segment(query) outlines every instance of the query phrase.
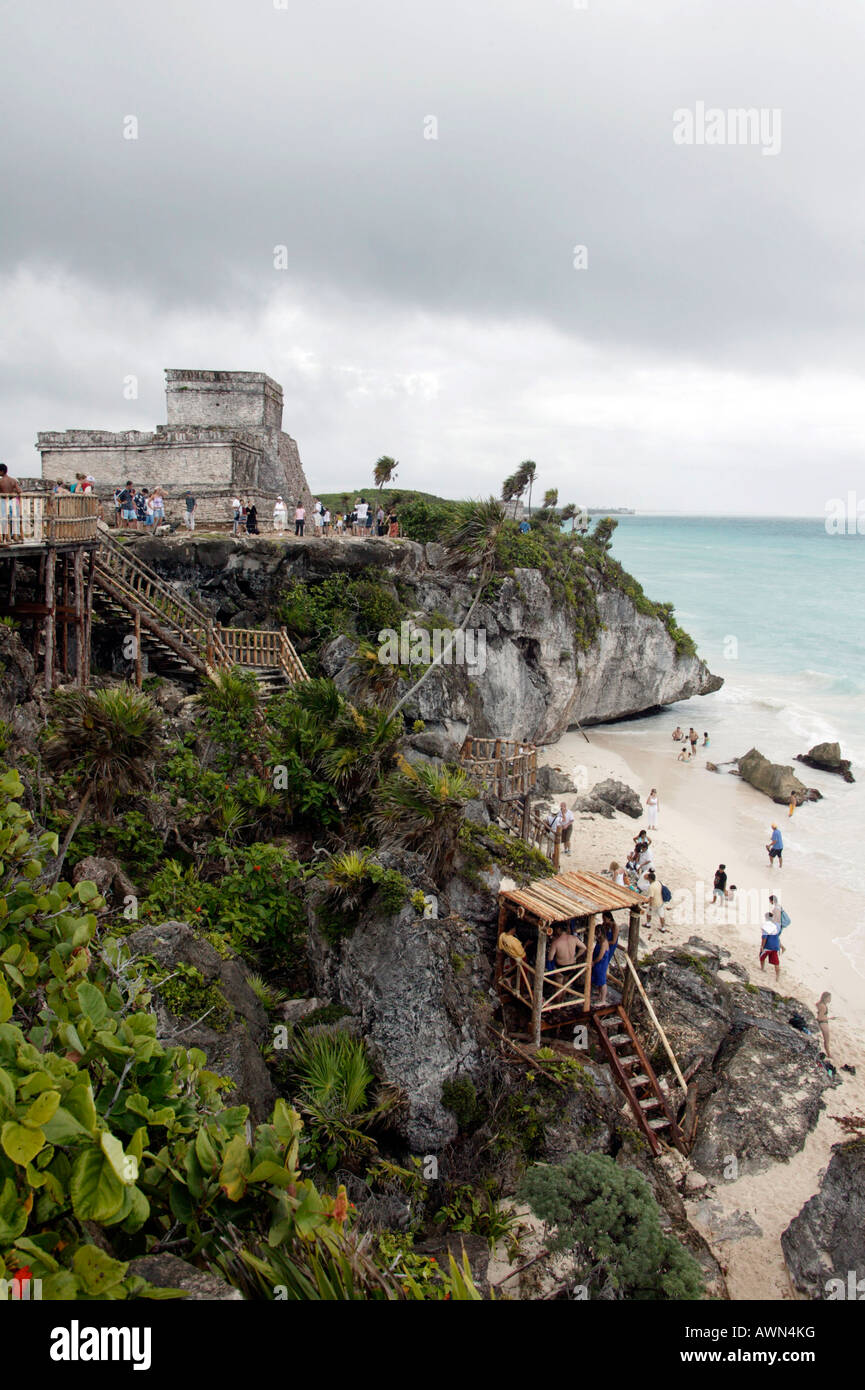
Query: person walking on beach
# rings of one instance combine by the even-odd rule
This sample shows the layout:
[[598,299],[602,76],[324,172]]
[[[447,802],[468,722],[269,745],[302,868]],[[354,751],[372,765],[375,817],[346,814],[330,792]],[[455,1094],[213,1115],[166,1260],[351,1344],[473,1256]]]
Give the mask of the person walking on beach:
[[295,512],[295,536],[303,537],[304,533],[305,515],[305,509],[302,504],[298,503]]
[[831,994],[823,991],[816,1005],[816,1017],[822,1037],[824,1050],[827,1058],[831,1059],[829,1024],[828,1006],[831,1001]]
[[649,884],[648,892],[650,900],[647,911],[646,926],[648,930],[656,916],[660,930],[665,930],[665,906],[662,885],[658,879],[654,870],[649,870],[647,877]]
[[573,830],[574,818],[573,812],[567,808],[566,803],[561,802],[558,812],[554,812],[548,819],[548,828],[553,834],[561,830],[561,844],[565,854],[570,855],[570,844]]
[[696,757],[697,746],[698,742],[698,735],[696,730],[692,727],[690,727],[688,736],[691,748],[691,756]]
[[788,810],[788,816],[792,817],[798,804],[795,792],[791,794]]
[[714,875],[713,896],[713,900],[724,902],[726,894],[727,880],[726,865],[720,864]]
[[657,790],[653,787],[650,791],[649,795],[646,800],[647,812],[647,822],[648,828],[656,828],[658,819],[659,801]]
[[768,852],[770,868],[774,859],[777,858],[779,868],[783,868],[783,841],[781,833],[776,823],[772,823],[771,828],[771,838],[769,843],[766,847]]
[[780,938],[770,915],[761,931],[761,943],[759,955],[761,971],[765,971],[766,960],[775,967],[776,980],[780,979]]

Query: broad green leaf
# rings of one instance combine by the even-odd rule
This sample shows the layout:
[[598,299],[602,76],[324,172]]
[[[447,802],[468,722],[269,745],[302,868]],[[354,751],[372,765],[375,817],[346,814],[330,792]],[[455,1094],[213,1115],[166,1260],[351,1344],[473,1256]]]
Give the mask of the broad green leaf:
[[275,1103],[273,1115],[273,1127],[280,1141],[285,1145],[289,1145],[302,1133],[302,1121],[297,1111],[287,1105],[284,1099],[280,1097]]
[[267,1182],[280,1187],[286,1187],[296,1180],[296,1175],[277,1163],[269,1160],[265,1160],[257,1165],[249,1175],[249,1183]]
[[125,1188],[100,1148],[94,1146],[81,1153],[75,1161],[70,1182],[70,1191],[74,1212],[79,1219],[103,1222],[111,1218],[122,1206]]
[[220,1159],[219,1154],[205,1128],[200,1127],[195,1139],[195,1151],[204,1174],[213,1174],[219,1165]]
[[61,1145],[69,1143],[90,1133],[67,1108],[59,1106],[49,1121],[44,1122],[43,1131],[47,1141],[56,1145]]
[[15,1104],[15,1088],[12,1079],[5,1070],[0,1069],[0,1103],[6,1106],[9,1110],[14,1112]]
[[75,1276],[71,1271],[62,1269],[42,1280],[42,1295],[43,1301],[76,1301],[79,1291],[79,1285]]
[[28,1129],[24,1125],[11,1121],[4,1123],[0,1132],[0,1145],[9,1158],[15,1163],[23,1166],[32,1160],[45,1145],[46,1139],[41,1129]]
[[107,1291],[123,1281],[129,1265],[113,1259],[105,1252],[95,1245],[84,1245],[77,1250],[72,1260],[73,1270],[89,1293],[95,1297],[104,1296]]
[[120,1181],[127,1185],[133,1184],[137,1180],[138,1174],[138,1163],[134,1157],[126,1155],[120,1141],[108,1132],[104,1130],[100,1137],[101,1146],[103,1151]]
[[88,982],[83,982],[78,985],[77,995],[79,1004],[85,1016],[97,1027],[103,1023],[109,1012],[107,1003],[101,991]]
[[150,1215],[150,1203],[142,1191],[135,1185],[127,1189],[131,1209],[123,1221],[123,1229],[129,1234],[134,1234],[146,1223]]
[[[58,1261],[51,1255],[50,1251],[43,1248],[36,1239],[23,1237],[15,1241],[15,1248],[33,1257],[42,1263],[48,1272],[56,1272],[60,1267]],[[51,1236],[46,1237],[42,1236],[41,1240],[54,1240]]]
[[42,1092],[28,1109],[22,1122],[26,1127],[35,1129],[47,1124],[52,1118],[60,1105],[60,1093],[55,1090],[47,1090]]
[[4,980],[0,977],[0,1023],[5,1023],[11,1016],[13,1007],[11,995],[7,986]]
[[27,1226],[28,1214],[23,1202],[19,1199],[15,1183],[8,1177],[0,1190],[0,1245],[5,1246],[15,1241],[23,1232]]
[[244,1195],[251,1163],[249,1150],[245,1138],[238,1134],[228,1143],[220,1173],[220,1185],[228,1198],[233,1201],[238,1201]]

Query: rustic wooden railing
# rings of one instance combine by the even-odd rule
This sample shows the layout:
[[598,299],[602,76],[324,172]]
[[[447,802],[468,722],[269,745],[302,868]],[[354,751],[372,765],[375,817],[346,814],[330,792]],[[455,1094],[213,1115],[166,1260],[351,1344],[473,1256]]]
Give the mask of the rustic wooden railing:
[[96,581],[107,593],[139,618],[142,623],[197,670],[212,677],[217,671],[239,666],[281,669],[291,684],[310,679],[285,630],[238,629],[215,624],[211,618],[188,599],[180,595],[129,548],[122,545],[103,524],[100,528],[101,545],[97,554],[95,573]]
[[535,745],[514,740],[477,738],[466,737],[461,753],[461,759],[472,778],[481,786],[485,786],[505,803],[528,793],[535,784],[537,777],[537,751]]
[[[585,947],[583,945],[583,958],[572,965],[544,972],[544,996],[541,1012],[542,1018],[555,1015],[566,1009],[584,1010],[586,977]],[[535,966],[528,960],[518,960],[502,952],[500,956],[501,965],[497,983],[528,1009],[533,1009],[534,995]],[[624,983],[625,966],[617,963],[620,955],[624,957],[624,948],[616,951],[608,972],[608,982],[621,990]],[[548,1018],[551,1026],[554,1019]]]
[[543,817],[535,811],[526,816],[524,804],[519,801],[506,801],[500,803],[497,813],[499,818],[509,830],[525,842],[545,855],[553,864],[557,870],[559,866],[561,850],[561,827],[553,831]]
[[98,531],[98,501],[94,494],[51,494],[27,492],[20,494],[0,494],[0,546],[19,544],[43,544],[64,541],[84,541],[96,538]]

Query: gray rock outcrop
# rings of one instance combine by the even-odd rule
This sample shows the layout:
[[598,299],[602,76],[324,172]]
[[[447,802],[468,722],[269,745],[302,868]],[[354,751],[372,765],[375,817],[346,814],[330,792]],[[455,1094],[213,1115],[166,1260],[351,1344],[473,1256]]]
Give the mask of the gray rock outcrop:
[[598,814],[611,818],[616,810],[635,819],[641,818],[644,810],[642,802],[638,794],[625,784],[612,779],[607,779],[593,786],[589,792],[574,803],[574,809],[584,812]]
[[311,912],[309,943],[311,969],[316,991],[346,1006],[357,1018],[378,1079],[399,1089],[403,1103],[396,1114],[396,1126],[414,1153],[434,1152],[457,1136],[455,1115],[441,1104],[441,1083],[457,1074],[479,1074],[486,1068],[474,992],[485,973],[474,932],[459,918],[424,919],[409,905],[396,915],[362,914],[353,933],[332,945],[323,937]]
[[165,1046],[199,1047],[206,1055],[209,1070],[230,1077],[236,1089],[227,1095],[226,1105],[247,1104],[254,1124],[268,1119],[277,1095],[259,1047],[271,1033],[266,1012],[247,983],[241,959],[223,959],[211,944],[184,922],[170,921],[156,925],[144,925],[126,939],[133,955],[147,955],[166,971],[164,980],[181,966],[193,967],[201,977],[204,989],[215,988],[210,997],[217,1004],[211,1019],[173,1013],[156,985],[153,991],[158,1040]]
[[850,784],[856,780],[852,774],[850,760],[842,757],[839,742],[824,742],[811,747],[806,755],[797,755],[796,760],[811,767],[840,775]]
[[145,1279],[148,1283],[157,1288],[182,1290],[187,1301],[244,1301],[240,1291],[218,1276],[200,1269],[168,1252],[137,1257],[129,1263],[128,1273]]
[[738,760],[739,773],[744,780],[778,804],[787,806],[794,796],[798,806],[808,801],[821,799],[821,793],[815,789],[810,789],[797,778],[791,766],[772,763],[753,747],[746,755]]
[[[865,1140],[858,1139],[835,1146],[819,1190],[805,1205],[782,1234],[781,1245],[793,1283],[799,1292],[812,1299],[861,1299],[865,1293],[865,1282],[856,1288],[858,1281],[865,1280]],[[850,1271],[854,1290],[850,1289]]]
[[[597,604],[598,632],[589,650],[581,648],[573,614],[555,599],[539,570],[517,569],[502,578],[494,599],[477,607],[472,624],[486,633],[486,658],[484,670],[452,665],[435,669],[416,695],[411,712],[457,747],[470,727],[473,734],[551,742],[577,721],[588,724],[610,721],[715,690],[723,683],[697,657],[680,653],[661,619],[638,612],[631,598],[602,574],[591,571],[589,601]],[[297,578],[312,583],[336,574],[378,579],[418,617],[441,613],[454,627],[462,620],[474,596],[475,575],[455,576],[445,568],[441,546],[371,539],[277,541],[264,537],[147,539],[136,544],[143,559],[182,591],[189,590],[223,623],[272,625],[274,610],[284,590]],[[354,644],[340,635],[322,653],[322,668],[340,684],[347,675]]]

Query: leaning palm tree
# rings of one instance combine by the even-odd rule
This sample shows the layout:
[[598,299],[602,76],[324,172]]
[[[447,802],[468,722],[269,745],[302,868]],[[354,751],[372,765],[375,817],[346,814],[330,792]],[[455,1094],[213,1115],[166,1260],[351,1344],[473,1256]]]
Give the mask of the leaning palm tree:
[[546,490],[544,494],[543,505],[544,510],[552,511],[557,507],[558,501],[558,488],[551,488]]
[[426,856],[432,875],[449,868],[455,853],[466,804],[476,794],[473,783],[462,770],[430,764],[422,764],[391,773],[379,784],[372,824],[385,842],[415,850]]
[[513,516],[515,517],[518,503],[527,484],[525,480],[521,479],[518,474],[514,473],[506,478],[502,484],[501,496],[502,502],[507,505],[513,502],[514,506]]
[[569,502],[560,510],[560,521],[563,522],[571,521],[571,533],[573,534],[576,518],[578,514],[578,510],[576,504]]
[[76,772],[80,780],[78,807],[65,836],[52,877],[53,884],[58,881],[70,844],[90,804],[102,815],[109,818],[117,800],[140,792],[151,784],[154,760],[154,742],[162,726],[161,715],[148,697],[129,685],[104,690],[63,692],[56,696],[57,713],[43,753],[46,766],[56,772]]
[[398,465],[398,461],[389,456],[381,456],[374,466],[374,480],[379,492],[379,503],[381,499],[381,493],[384,485],[391,482],[395,476]]
[[536,463],[530,460],[524,460],[520,465],[517,471],[517,478],[523,480],[523,487],[528,487],[528,496],[527,507],[528,515],[531,516],[531,499],[533,483],[535,479],[537,467]]
[[460,626],[419,678],[394,706],[390,716],[396,715],[413,696],[432,671],[443,662],[453,646],[458,632],[464,632],[468,626],[486,585],[495,567],[497,547],[506,519],[502,503],[491,497],[485,501],[481,500],[461,504],[444,537],[444,543],[447,553],[446,565],[452,569],[469,567],[478,569],[478,584],[473,600]]

